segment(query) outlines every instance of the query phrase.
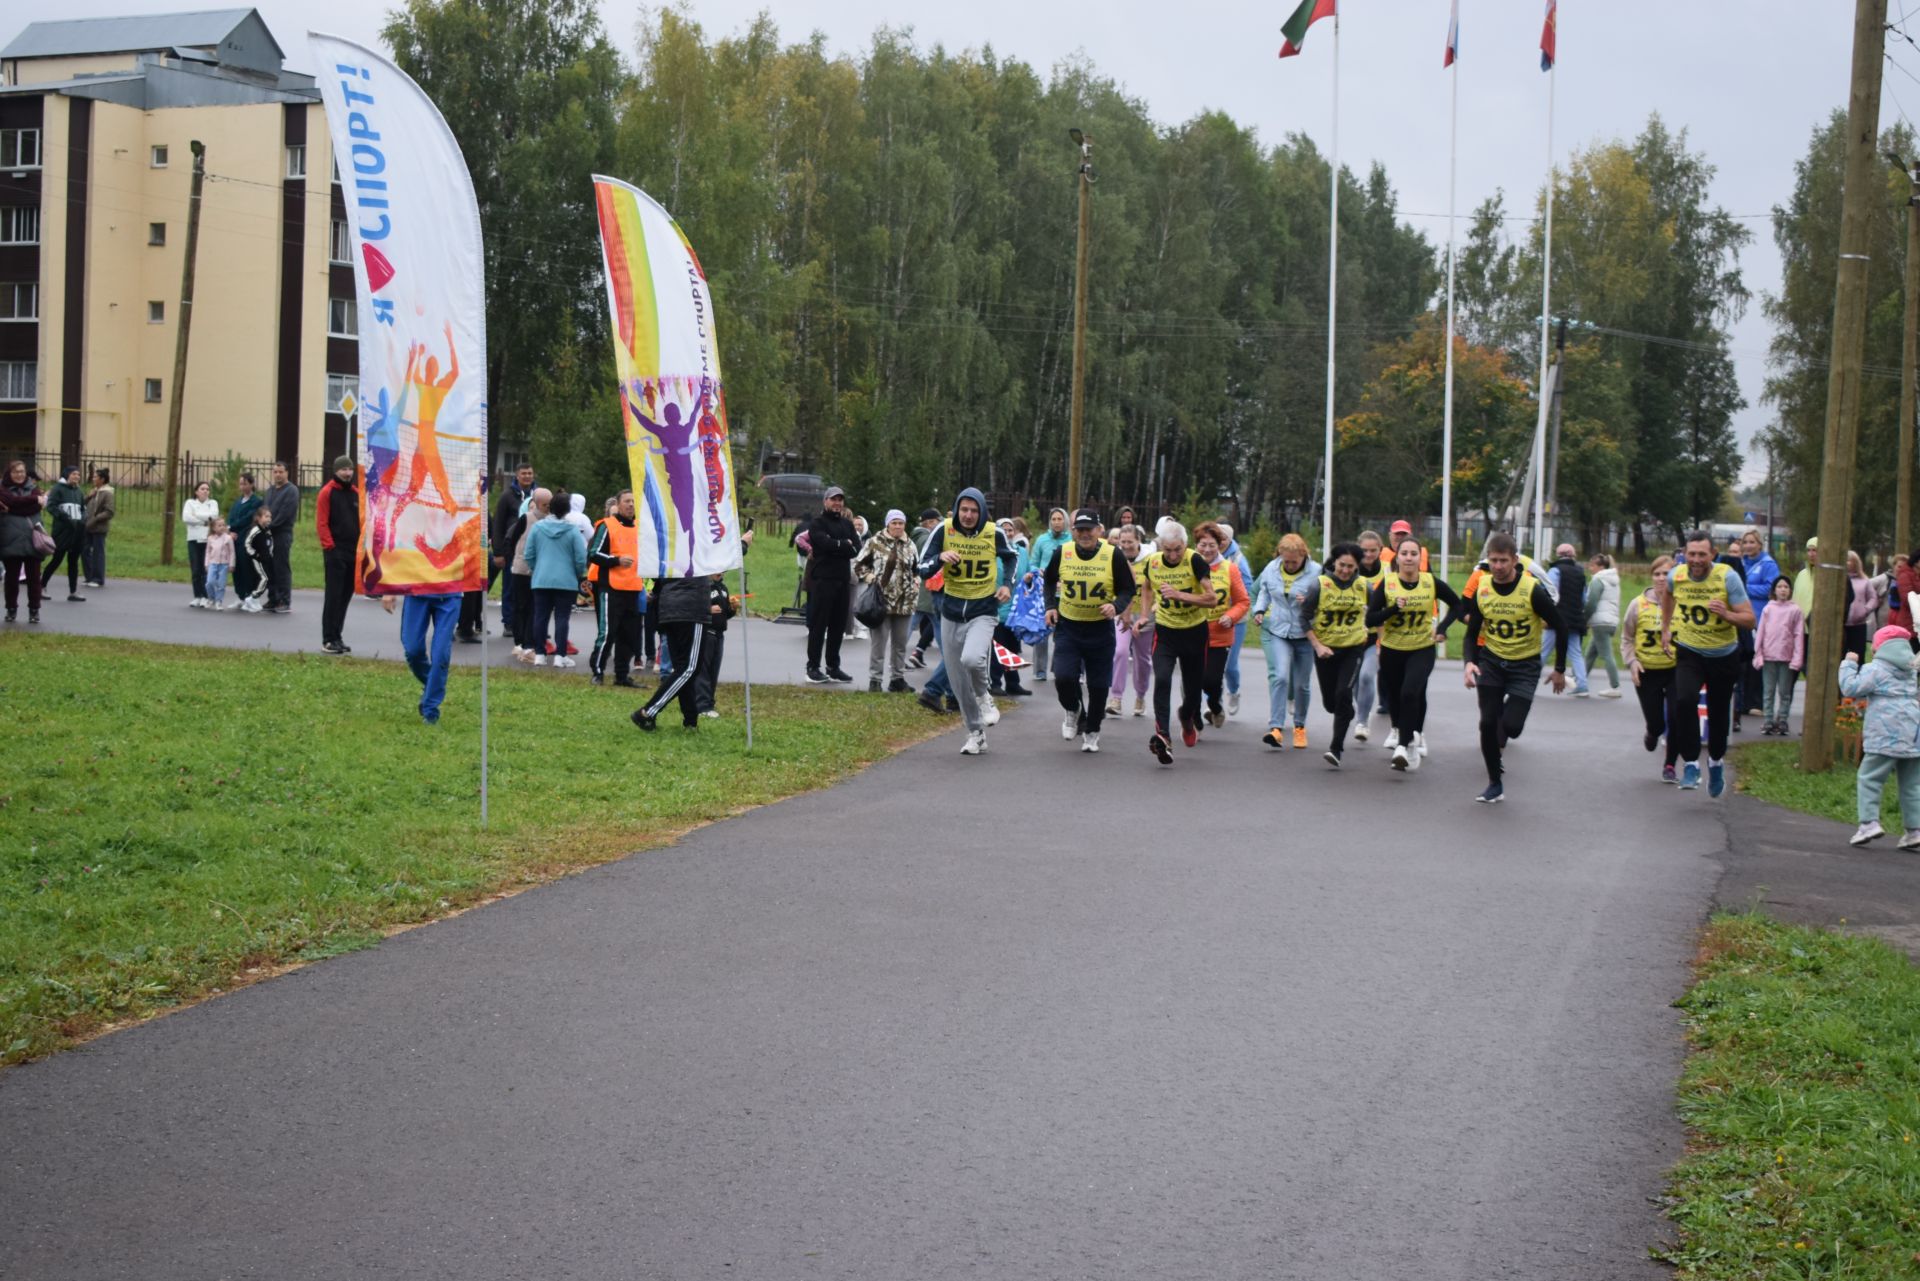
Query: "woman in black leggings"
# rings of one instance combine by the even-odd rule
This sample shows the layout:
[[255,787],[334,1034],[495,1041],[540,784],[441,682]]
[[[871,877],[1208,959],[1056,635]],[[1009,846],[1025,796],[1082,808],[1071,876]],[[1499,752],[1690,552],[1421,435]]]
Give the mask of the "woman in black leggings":
[[1650,753],[1666,742],[1661,781],[1675,784],[1678,748],[1671,730],[1670,715],[1694,715],[1694,708],[1674,709],[1670,707],[1677,666],[1676,656],[1662,650],[1660,643],[1660,614],[1674,560],[1669,556],[1661,556],[1651,565],[1652,583],[1645,593],[1629,602],[1622,616],[1619,641],[1643,716],[1644,726],[1643,744]]
[[[1423,730],[1427,709],[1427,687],[1436,661],[1436,647],[1444,642],[1445,632],[1460,613],[1461,600],[1445,579],[1420,570],[1422,547],[1409,535],[1400,539],[1393,552],[1393,570],[1370,592],[1366,623],[1380,629],[1379,687],[1388,708],[1394,732],[1388,742],[1397,766],[1416,771],[1428,750]],[[1447,605],[1447,614],[1435,622],[1437,605]]]
[[1208,612],[1217,602],[1211,583],[1210,567],[1195,553],[1188,550],[1186,529],[1177,522],[1168,520],[1160,525],[1159,549],[1143,566],[1144,586],[1154,624],[1153,652],[1155,731],[1149,749],[1162,764],[1172,764],[1171,745],[1172,682],[1177,668],[1182,690],[1179,713],[1183,744],[1191,749],[1197,742],[1203,674],[1208,647]]
[[1315,655],[1316,673],[1324,708],[1333,715],[1333,740],[1322,758],[1335,769],[1341,766],[1346,736],[1355,716],[1354,688],[1359,669],[1368,647],[1367,616],[1368,585],[1357,578],[1362,551],[1356,542],[1335,543],[1325,563],[1325,571],[1308,588],[1303,611],[1308,620],[1307,637]]

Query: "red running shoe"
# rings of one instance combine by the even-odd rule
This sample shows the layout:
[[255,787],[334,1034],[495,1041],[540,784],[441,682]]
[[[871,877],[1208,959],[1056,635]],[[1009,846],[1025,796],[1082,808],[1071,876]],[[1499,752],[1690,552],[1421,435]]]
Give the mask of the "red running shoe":
[[1187,713],[1181,712],[1182,732],[1182,741],[1187,748],[1192,748],[1196,746],[1198,739],[1198,732],[1192,719]]

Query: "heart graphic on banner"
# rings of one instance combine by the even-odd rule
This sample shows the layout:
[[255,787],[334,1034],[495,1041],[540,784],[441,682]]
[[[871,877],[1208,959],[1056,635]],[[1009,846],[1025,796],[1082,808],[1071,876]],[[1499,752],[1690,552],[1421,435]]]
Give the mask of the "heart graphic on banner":
[[389,260],[380,249],[372,245],[363,245],[363,256],[366,266],[370,293],[378,293],[395,276],[395,271]]

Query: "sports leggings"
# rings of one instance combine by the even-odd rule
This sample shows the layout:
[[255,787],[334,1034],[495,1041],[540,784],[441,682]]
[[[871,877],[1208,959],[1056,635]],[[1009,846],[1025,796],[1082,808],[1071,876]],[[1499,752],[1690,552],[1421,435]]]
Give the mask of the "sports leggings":
[[1669,766],[1675,764],[1678,754],[1675,736],[1670,729],[1668,721],[1675,672],[1673,668],[1654,670],[1642,668],[1636,692],[1647,733],[1657,738],[1665,737],[1665,764]]
[[1202,687],[1205,703],[1209,710],[1218,713],[1224,712],[1223,698],[1225,678],[1232,646],[1217,646],[1209,644],[1203,667]]
[[1343,752],[1347,732],[1354,718],[1355,683],[1360,665],[1368,646],[1366,642],[1351,646],[1334,648],[1328,656],[1316,656],[1315,665],[1324,708],[1334,716],[1332,751],[1336,754]]
[[1532,705],[1531,697],[1511,696],[1505,684],[1489,685],[1482,683],[1477,688],[1480,715],[1479,728],[1481,748],[1490,783],[1500,784],[1502,773],[1501,755],[1507,741],[1521,734]]
[[1379,647],[1379,691],[1388,708],[1392,725],[1399,733],[1401,742],[1407,742],[1412,734],[1423,732],[1427,709],[1427,689],[1436,658],[1436,649],[1428,644],[1414,650],[1400,650],[1384,646]]
[[1153,644],[1154,702],[1156,731],[1163,737],[1171,738],[1169,727],[1170,720],[1171,684],[1175,667],[1179,669],[1182,691],[1180,709],[1182,726],[1197,720],[1201,697],[1203,673],[1208,647],[1208,630],[1204,622],[1185,628],[1169,628],[1155,623]]
[[1702,749],[1697,708],[1701,690],[1706,689],[1708,726],[1707,750],[1710,761],[1723,760],[1727,750],[1731,707],[1739,672],[1737,652],[1723,656],[1708,656],[1677,644],[1671,701],[1672,709],[1670,732],[1680,761],[1697,761]]

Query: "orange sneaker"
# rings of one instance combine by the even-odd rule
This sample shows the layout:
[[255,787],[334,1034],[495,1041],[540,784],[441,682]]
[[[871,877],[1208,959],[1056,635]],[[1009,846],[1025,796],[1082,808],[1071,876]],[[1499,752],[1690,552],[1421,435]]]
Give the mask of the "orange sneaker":
[[1293,731],[1293,747],[1297,749],[1305,749],[1308,745],[1307,732],[1303,726],[1296,726]]

